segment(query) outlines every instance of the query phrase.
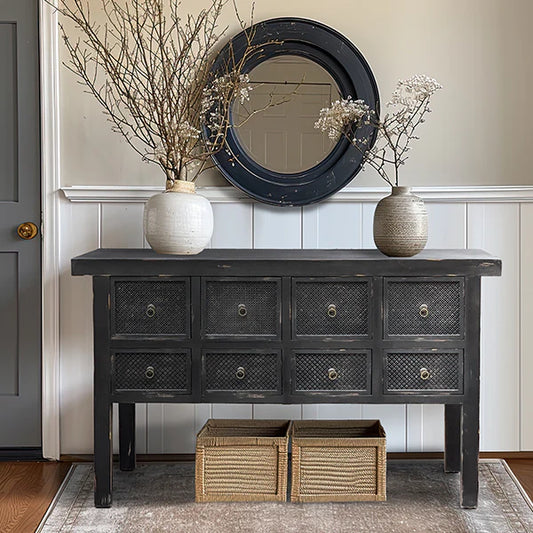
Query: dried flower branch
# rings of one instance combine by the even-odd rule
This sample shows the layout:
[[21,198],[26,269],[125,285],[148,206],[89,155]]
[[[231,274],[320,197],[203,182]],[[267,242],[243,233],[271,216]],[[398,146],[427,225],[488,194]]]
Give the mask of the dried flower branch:
[[[422,75],[416,75],[409,79],[399,81],[390,101],[387,105],[396,109],[382,119],[362,100],[354,100],[349,96],[345,99],[338,100],[329,107],[321,110],[319,119],[314,127],[327,133],[332,140],[343,136],[363,154],[363,166],[367,164],[374,168],[383,179],[391,186],[399,184],[399,169],[407,159],[411,141],[418,139],[415,133],[416,128],[425,121],[425,115],[431,111],[429,105],[431,96],[442,87],[436,80]],[[376,142],[370,147],[369,135],[362,135],[360,128],[369,126],[377,131]],[[389,165],[394,167],[394,180],[387,171]]]
[[[218,20],[228,0],[211,0],[210,6],[196,15],[181,16],[179,0],[170,0],[165,8],[163,0],[99,0],[107,21],[101,26],[92,18],[88,0],[59,0],[59,12],[73,23],[82,36],[74,40],[68,34],[64,26],[60,24],[65,44],[70,56],[69,68],[101,105],[116,131],[122,134],[131,147],[146,161],[158,164],[166,175],[168,189],[179,179],[193,181],[208,165],[211,156],[223,148],[230,126],[230,107],[236,98],[242,102],[248,100],[251,89],[247,75],[243,74],[243,66],[253,56],[262,52],[264,45],[253,44],[253,5],[249,27],[241,18],[234,3],[236,17],[247,38],[247,46],[237,62],[233,54],[216,78],[212,70],[219,41],[225,35],[227,28],[219,29]],[[205,126],[209,135],[201,135]]]

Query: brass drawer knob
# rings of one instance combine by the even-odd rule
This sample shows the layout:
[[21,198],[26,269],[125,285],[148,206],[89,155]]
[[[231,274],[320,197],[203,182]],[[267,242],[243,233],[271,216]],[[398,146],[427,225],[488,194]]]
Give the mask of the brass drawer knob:
[[154,367],[150,366],[148,366],[145,371],[145,377],[148,379],[153,379],[155,375],[155,372]]
[[328,306],[327,313],[330,318],[332,318],[336,317],[337,311],[336,306],[335,304],[331,304]]
[[246,375],[246,373],[244,367],[238,367],[236,373],[236,378],[240,380],[244,379]]
[[38,232],[38,228],[34,223],[30,222],[24,222],[18,226],[17,231],[18,236],[22,239],[27,240],[31,240],[36,236]]
[[427,318],[429,314],[429,312],[427,304],[421,304],[419,308],[419,315],[423,318]]
[[420,378],[423,380],[427,380],[430,378],[430,374],[429,370],[425,368],[421,368],[420,371]]
[[238,307],[238,315],[242,317],[245,317],[247,314],[247,309],[245,304],[239,304]]
[[146,315],[150,318],[154,317],[156,313],[156,308],[153,304],[149,304],[146,309]]
[[333,381],[337,380],[338,376],[338,373],[336,369],[334,368],[330,368],[328,371],[328,378],[332,381]]

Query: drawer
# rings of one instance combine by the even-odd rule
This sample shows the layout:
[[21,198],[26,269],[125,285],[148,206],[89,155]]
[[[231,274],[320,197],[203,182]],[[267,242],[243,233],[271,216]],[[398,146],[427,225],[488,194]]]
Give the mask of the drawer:
[[302,279],[293,279],[293,321],[292,328],[294,337],[323,336],[369,336],[369,324],[371,285],[369,279],[341,280],[328,278],[322,279]]
[[225,351],[211,350],[203,352],[203,360],[205,381],[204,388],[205,392],[228,391],[260,391],[281,393],[281,353],[275,350],[266,351],[252,350],[248,351],[242,350]]
[[442,336],[463,337],[463,303],[464,285],[462,279],[402,279],[389,278],[385,280],[385,321],[384,328],[385,336]]
[[120,351],[113,354],[112,361],[112,374],[113,392],[128,391],[169,391],[186,394],[191,394],[191,357],[189,351],[184,350],[179,352],[153,352],[149,351],[139,352]]
[[294,351],[293,358],[293,364],[292,393],[319,391],[338,391],[371,393],[371,356],[369,350],[348,351],[318,350]]
[[112,288],[112,312],[111,316],[112,330],[112,335],[145,336],[172,336],[189,337],[190,331],[190,294],[188,278],[173,278],[166,280],[136,280],[118,279],[113,281]]
[[204,307],[202,315],[202,329],[204,337],[242,337],[279,338],[281,325],[281,283],[279,278],[260,279],[256,278],[203,279],[203,296]]
[[416,392],[420,391],[429,392],[442,392],[463,393],[463,350],[435,351],[422,352],[418,351],[397,351],[385,353],[385,363],[384,367],[385,379],[384,387],[386,392]]

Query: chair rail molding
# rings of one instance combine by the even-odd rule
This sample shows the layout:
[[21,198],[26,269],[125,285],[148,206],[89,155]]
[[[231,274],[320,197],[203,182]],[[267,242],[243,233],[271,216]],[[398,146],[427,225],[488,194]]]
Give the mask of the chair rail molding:
[[39,5],[41,107],[41,224],[42,246],[42,440],[42,453],[44,458],[55,460],[60,459],[60,385],[59,381],[60,363],[59,359],[60,347],[59,322],[59,246],[60,210],[59,204],[60,170],[59,145],[59,59],[57,22],[57,11],[44,0],[40,0]]
[[[441,203],[452,202],[484,203],[497,202],[533,202],[533,186],[528,185],[522,186],[509,185],[511,186],[453,186],[413,187],[413,192],[422,197],[424,201]],[[162,192],[163,188],[154,186],[84,185],[66,186],[61,188],[66,198],[72,202],[83,202],[110,203],[124,202],[133,203],[138,202],[143,203],[154,194]],[[384,187],[347,187],[321,203],[348,202],[377,202],[389,193],[390,188]],[[212,202],[220,203],[240,201],[255,202],[235,187],[199,187],[197,191]]]

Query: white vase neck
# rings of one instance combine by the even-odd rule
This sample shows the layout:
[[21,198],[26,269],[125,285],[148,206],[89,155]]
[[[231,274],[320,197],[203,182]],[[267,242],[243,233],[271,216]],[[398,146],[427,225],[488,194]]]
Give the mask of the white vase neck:
[[171,188],[166,191],[167,192],[191,193],[195,193],[195,183],[182,180],[175,180]]

